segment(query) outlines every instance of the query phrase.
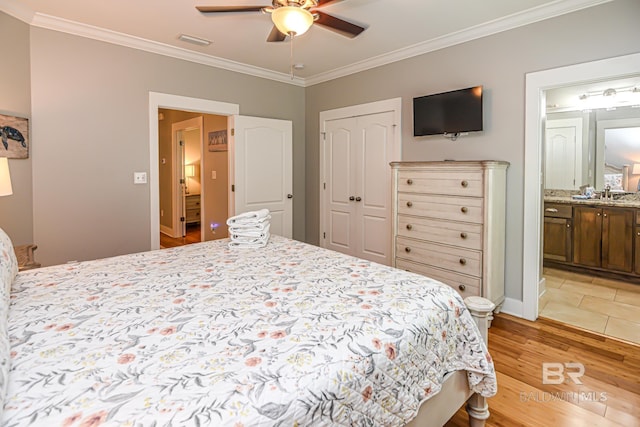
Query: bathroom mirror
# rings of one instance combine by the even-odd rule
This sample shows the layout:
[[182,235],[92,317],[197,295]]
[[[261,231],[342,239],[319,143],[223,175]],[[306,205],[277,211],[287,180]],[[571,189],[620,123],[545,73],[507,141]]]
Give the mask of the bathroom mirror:
[[[612,81],[596,82],[549,90],[545,92],[547,104],[544,156],[544,189],[579,190],[582,185],[595,187],[599,192],[608,185],[617,191],[636,192],[640,178],[640,75],[633,77]],[[634,173],[634,163],[638,165]]]

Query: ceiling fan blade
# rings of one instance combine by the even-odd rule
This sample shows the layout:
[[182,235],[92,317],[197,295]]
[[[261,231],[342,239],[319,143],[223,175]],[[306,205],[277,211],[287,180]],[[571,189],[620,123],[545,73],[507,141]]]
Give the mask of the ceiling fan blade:
[[350,38],[354,38],[365,30],[365,28],[351,23],[320,11],[314,10],[313,13],[318,15],[318,19],[314,23],[325,27],[328,29]]
[[317,0],[317,7],[321,7],[325,6],[329,4],[336,3],[343,1],[344,0]]
[[260,11],[266,6],[196,6],[196,9],[202,13],[212,13],[235,12],[251,12]]
[[275,25],[274,25],[267,39],[267,42],[281,42],[285,40],[286,36],[286,35],[280,32]]

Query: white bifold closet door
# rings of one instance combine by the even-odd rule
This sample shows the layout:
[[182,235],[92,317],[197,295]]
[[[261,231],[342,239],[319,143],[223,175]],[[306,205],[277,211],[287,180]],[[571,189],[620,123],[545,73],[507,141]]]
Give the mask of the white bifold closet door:
[[389,164],[394,158],[393,136],[394,128],[394,113],[390,111],[372,114],[324,121],[324,164],[322,192],[324,210],[321,215],[325,216],[322,221],[325,226],[321,236],[321,246],[351,255],[388,265],[391,261],[391,170]]

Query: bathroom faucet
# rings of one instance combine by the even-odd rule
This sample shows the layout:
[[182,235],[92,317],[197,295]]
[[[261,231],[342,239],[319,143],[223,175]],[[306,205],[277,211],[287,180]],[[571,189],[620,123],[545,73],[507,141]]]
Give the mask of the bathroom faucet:
[[605,200],[609,200],[612,199],[611,191],[610,191],[611,189],[610,185],[605,186],[604,197]]

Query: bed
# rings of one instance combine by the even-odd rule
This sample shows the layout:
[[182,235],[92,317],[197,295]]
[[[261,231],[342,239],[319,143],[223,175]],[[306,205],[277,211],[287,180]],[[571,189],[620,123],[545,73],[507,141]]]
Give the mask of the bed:
[[0,229],[2,296],[5,303],[0,314],[0,360],[4,426],[40,425],[45,426],[257,426],[350,425],[365,426],[441,425],[466,402],[472,425],[481,425],[488,414],[485,398],[496,394],[495,370],[483,339],[492,308],[479,298],[467,307],[454,290],[434,280],[274,235],[262,249],[230,249],[224,240],[18,272],[8,237]]

